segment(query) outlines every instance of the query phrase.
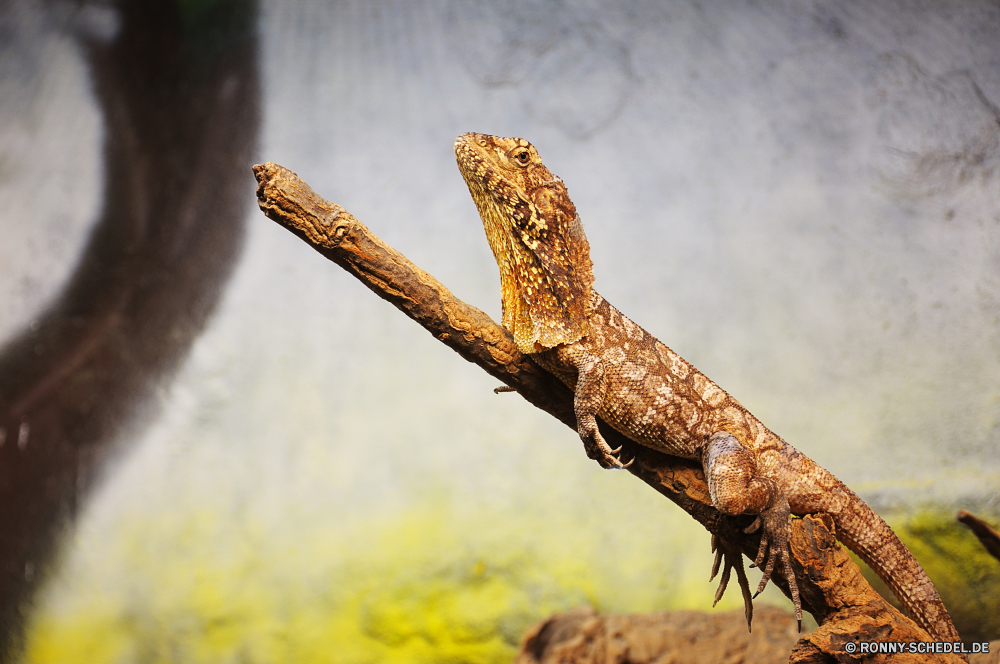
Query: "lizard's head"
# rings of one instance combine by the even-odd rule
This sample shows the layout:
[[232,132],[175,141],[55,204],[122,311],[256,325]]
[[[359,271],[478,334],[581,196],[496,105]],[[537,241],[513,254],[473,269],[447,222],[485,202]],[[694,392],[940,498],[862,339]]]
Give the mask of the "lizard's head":
[[534,353],[564,343],[571,343],[586,335],[593,280],[589,248],[581,223],[563,182],[545,167],[534,147],[524,139],[469,133],[459,137],[455,144],[457,162],[481,216],[489,242],[500,269],[504,327],[512,333],[519,349],[526,353]]

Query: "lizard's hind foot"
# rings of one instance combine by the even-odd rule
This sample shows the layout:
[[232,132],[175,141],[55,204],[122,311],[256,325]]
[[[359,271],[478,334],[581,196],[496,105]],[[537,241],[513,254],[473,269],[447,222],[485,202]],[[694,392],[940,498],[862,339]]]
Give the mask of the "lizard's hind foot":
[[791,517],[787,499],[781,495],[779,500],[773,505],[760,513],[752,524],[745,529],[746,534],[752,533],[762,528],[760,544],[756,558],[751,566],[762,569],[763,574],[757,590],[752,597],[756,598],[765,588],[773,573],[776,563],[780,562],[780,569],[788,584],[800,632],[801,632],[802,611],[799,593],[791,562],[790,537],[791,525],[790,521]]
[[737,578],[744,601],[746,619],[749,632],[752,632],[753,605],[747,577],[743,566],[742,553],[737,546],[733,545],[725,539],[713,534],[712,539],[712,550],[715,554],[711,575],[709,581],[715,578],[723,562],[725,563],[719,585],[716,591],[713,605],[713,609],[723,596],[730,579],[730,573],[732,569],[736,570]]

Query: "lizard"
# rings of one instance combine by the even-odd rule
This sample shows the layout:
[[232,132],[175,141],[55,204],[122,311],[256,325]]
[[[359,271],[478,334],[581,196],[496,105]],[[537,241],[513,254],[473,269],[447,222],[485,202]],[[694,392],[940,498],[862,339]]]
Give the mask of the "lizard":
[[577,430],[588,456],[605,468],[628,468],[602,436],[597,423],[598,417],[631,440],[666,454],[694,460],[702,464],[713,506],[726,516],[749,514],[756,517],[745,533],[762,532],[754,564],[763,572],[757,591],[751,598],[740,551],[713,535],[712,579],[725,562],[714,602],[722,597],[733,569],[743,594],[748,627],[752,619],[752,600],[767,586],[776,566],[787,581],[801,632],[802,610],[790,552],[791,516],[825,512],[833,518],[838,539],[858,555],[886,582],[912,619],[936,640],[957,642],[960,638],[938,593],[925,571],[882,518],[836,477],[776,435],[720,387],[596,293],[589,244],[565,184],[544,165],[535,147],[523,139],[466,133],[453,144],[459,169],[475,202],[500,272],[503,327],[511,333],[518,349],[573,390]]

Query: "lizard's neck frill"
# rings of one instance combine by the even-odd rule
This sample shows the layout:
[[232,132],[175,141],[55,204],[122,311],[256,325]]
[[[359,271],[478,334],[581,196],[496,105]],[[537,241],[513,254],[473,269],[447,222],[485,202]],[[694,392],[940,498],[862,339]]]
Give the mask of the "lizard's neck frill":
[[[570,291],[554,287],[550,278],[535,279],[523,282],[518,279],[518,272],[531,272],[530,266],[527,270],[514,268],[505,278],[501,271],[502,324],[513,336],[518,349],[525,354],[537,353],[564,344],[570,344],[580,340],[588,334],[588,320],[593,308],[593,288]],[[531,264],[527,260],[520,265]]]

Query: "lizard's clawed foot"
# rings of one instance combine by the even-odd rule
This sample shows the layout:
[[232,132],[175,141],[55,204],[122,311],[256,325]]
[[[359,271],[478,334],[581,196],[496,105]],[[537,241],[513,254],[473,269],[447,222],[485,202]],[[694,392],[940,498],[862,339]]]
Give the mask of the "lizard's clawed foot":
[[743,531],[750,534],[763,527],[757,556],[751,567],[761,568],[764,572],[754,598],[756,598],[765,588],[773,573],[776,563],[781,562],[781,572],[787,580],[800,632],[801,632],[802,611],[798,588],[791,563],[790,536],[791,529],[790,512],[787,500],[782,495],[775,504],[761,512],[752,524]]
[[588,457],[595,460],[604,468],[608,469],[613,468],[624,469],[630,467],[634,461],[634,458],[627,463],[623,463],[615,454],[619,453],[622,448],[612,449],[603,438],[597,426],[596,418],[591,416],[579,418],[578,423],[580,436],[583,442]]
[[743,565],[742,554],[739,548],[725,539],[712,534],[712,550],[715,554],[711,575],[709,581],[713,580],[717,574],[721,564],[725,563],[713,604],[713,609],[722,598],[730,580],[730,573],[732,569],[736,570],[738,583],[743,594],[748,631],[752,631],[753,604],[748,582]]

